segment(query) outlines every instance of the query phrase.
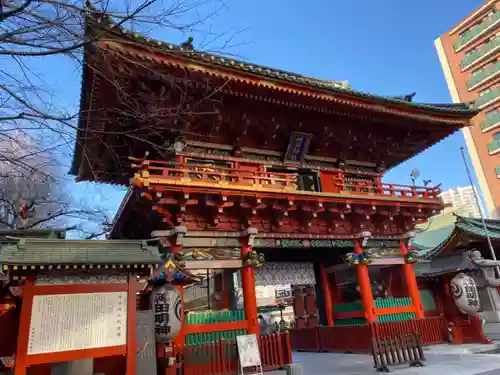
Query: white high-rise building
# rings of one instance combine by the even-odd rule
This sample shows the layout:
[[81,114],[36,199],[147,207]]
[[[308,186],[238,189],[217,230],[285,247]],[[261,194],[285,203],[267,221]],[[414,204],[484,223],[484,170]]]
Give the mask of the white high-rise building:
[[485,212],[480,201],[480,206],[478,206],[474,195],[477,190],[472,186],[468,186],[464,187],[459,187],[450,189],[441,193],[440,196],[445,204],[451,204],[451,206],[444,209],[443,213],[455,212],[462,216],[479,218]]

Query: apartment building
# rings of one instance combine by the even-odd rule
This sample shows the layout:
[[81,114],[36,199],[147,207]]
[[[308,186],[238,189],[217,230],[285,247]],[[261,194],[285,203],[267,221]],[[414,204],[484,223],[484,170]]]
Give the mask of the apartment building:
[[447,190],[441,193],[440,196],[444,203],[451,205],[445,208],[443,213],[447,213],[454,212],[462,216],[473,217],[477,218],[481,216],[481,213],[485,214],[482,206],[477,204],[475,194],[475,188],[472,186],[468,186],[464,187],[459,187]]
[[474,101],[476,107],[483,111],[475,118],[473,127],[462,129],[484,199],[489,216],[494,217],[499,217],[500,209],[500,34],[500,0],[490,0],[484,2],[480,7],[468,15],[449,31],[441,35],[435,42],[436,47],[451,95],[454,103]]

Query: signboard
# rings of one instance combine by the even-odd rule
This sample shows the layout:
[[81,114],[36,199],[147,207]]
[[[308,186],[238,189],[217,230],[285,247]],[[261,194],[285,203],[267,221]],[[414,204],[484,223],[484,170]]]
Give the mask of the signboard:
[[261,375],[262,373],[261,360],[257,338],[255,334],[249,335],[241,335],[236,337],[237,343],[238,353],[241,373],[243,374],[244,368],[253,367],[259,367]]
[[179,292],[177,288],[169,284],[164,284],[164,285],[154,289],[151,294],[150,299],[151,304],[154,315],[154,328],[157,341],[161,343],[167,343],[175,339],[181,328],[182,324],[182,304]]
[[156,350],[156,346],[154,334],[154,316],[153,311],[149,310],[145,311],[136,311],[136,322],[137,348],[136,374],[140,374],[157,375]]
[[457,307],[462,313],[471,315],[477,313],[480,307],[479,296],[475,280],[471,277],[462,273],[460,273],[451,280],[451,287],[454,300]]
[[276,304],[282,305],[289,304],[291,303],[293,299],[291,287],[287,286],[288,287],[277,287],[275,291],[275,294]]
[[298,132],[292,132],[284,159],[284,163],[289,163],[300,164],[304,161],[304,157],[308,150],[311,138],[311,134],[304,133]]
[[97,348],[126,345],[127,331],[127,292],[101,293],[64,294],[35,296],[33,302],[28,349],[28,355]]

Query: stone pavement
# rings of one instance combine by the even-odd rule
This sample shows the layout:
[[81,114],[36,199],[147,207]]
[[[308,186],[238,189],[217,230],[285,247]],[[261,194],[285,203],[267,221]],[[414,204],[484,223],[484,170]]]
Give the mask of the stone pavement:
[[[426,366],[422,368],[411,368],[407,366],[391,367],[391,372],[403,375],[500,375],[500,349],[498,354],[479,354],[500,348],[500,344],[486,345],[473,344],[456,346],[446,344],[425,348]],[[373,375],[377,373],[373,367],[373,360],[371,355],[331,353],[309,353],[293,352],[293,362],[302,365],[304,375]]]

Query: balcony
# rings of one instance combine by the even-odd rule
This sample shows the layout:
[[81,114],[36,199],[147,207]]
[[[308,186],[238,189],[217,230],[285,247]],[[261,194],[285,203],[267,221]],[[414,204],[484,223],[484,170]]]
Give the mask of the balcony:
[[421,187],[405,185],[371,182],[364,180],[352,180],[344,181],[341,177],[334,182],[334,186],[336,186],[339,192],[356,195],[357,194],[365,194],[377,196],[390,196],[399,198],[420,199],[435,199],[439,200],[438,196],[440,192],[439,186],[435,187]]
[[480,37],[486,31],[494,28],[498,21],[500,21],[500,12],[495,12],[481,23],[472,28],[463,34],[460,40],[456,42],[454,46],[456,51],[459,51],[463,47]]
[[492,64],[477,72],[472,76],[468,83],[468,86],[469,90],[472,89],[485,81],[489,78],[495,76],[499,71],[500,73],[500,61],[496,61],[498,62]]
[[490,103],[496,100],[500,95],[500,87],[496,87],[496,88],[488,90],[478,97],[474,102],[474,106],[481,109]]
[[500,178],[500,166],[496,166],[495,169],[496,174],[497,178]]
[[499,152],[500,152],[500,140],[494,139],[488,143],[488,151],[490,155],[493,155]]
[[500,35],[497,35],[496,37],[488,42],[477,49],[472,51],[464,57],[460,64],[461,68],[463,71],[467,69],[482,58],[496,50],[497,50],[500,45]]
[[[215,191],[225,190],[232,195],[241,195],[245,191],[253,195],[270,195],[275,196],[281,193],[285,197],[291,195],[309,197],[313,196],[318,197],[375,199],[385,200],[390,199],[410,201],[432,201],[439,204],[439,187],[420,187],[404,185],[381,183],[363,180],[345,180],[341,177],[328,177],[334,180],[324,184],[329,187],[329,191],[314,191],[301,186],[300,175],[287,173],[280,173],[241,169],[204,164],[183,164],[130,158],[135,162],[141,162],[131,166],[139,170],[134,177],[133,182],[136,187],[145,187],[152,184],[170,186],[169,190],[202,191],[210,195],[210,190]],[[177,189],[172,189],[173,185]]]
[[496,110],[486,115],[483,121],[480,125],[482,132],[486,132],[500,125],[500,111]]

